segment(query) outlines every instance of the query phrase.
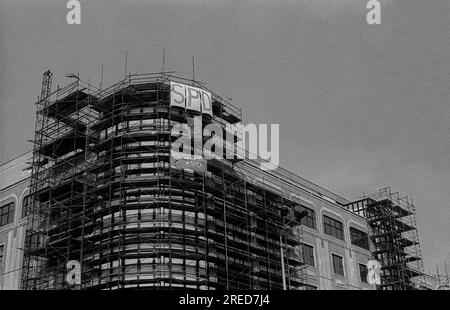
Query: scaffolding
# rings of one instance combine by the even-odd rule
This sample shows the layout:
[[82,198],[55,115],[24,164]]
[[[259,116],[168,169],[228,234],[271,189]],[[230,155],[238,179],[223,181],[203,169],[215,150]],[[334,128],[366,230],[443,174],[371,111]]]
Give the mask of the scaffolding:
[[43,78],[41,95],[36,104],[36,126],[33,151],[32,170],[30,182],[30,190],[32,194],[32,202],[29,207],[23,266],[22,288],[52,289],[59,280],[51,276],[55,274],[63,276],[61,256],[73,259],[78,259],[82,252],[80,248],[81,242],[74,236],[82,236],[79,232],[81,225],[75,225],[79,220],[83,221],[82,212],[86,205],[86,189],[89,185],[85,169],[93,160],[88,146],[95,142],[95,138],[90,132],[90,125],[97,119],[97,112],[91,109],[92,102],[97,99],[87,84],[78,79],[63,88],[58,88],[55,92],[51,92],[52,72],[46,71]]
[[417,228],[414,203],[406,196],[402,196],[397,192],[392,192],[389,186],[380,190],[375,194],[345,205],[347,209],[367,219],[369,228],[369,236],[371,243],[371,256],[381,264],[381,284],[376,287],[382,290],[403,290],[418,289],[417,280],[424,275],[422,258]]
[[[130,75],[103,91],[74,76],[74,82],[51,93],[51,72],[45,72],[41,96],[37,103],[36,128],[34,141],[31,183],[32,203],[30,207],[24,254],[22,289],[123,289],[146,288],[166,289],[181,288],[208,289],[300,289],[304,286],[301,227],[301,221],[297,220],[300,204],[292,195],[297,189],[281,175],[265,173],[249,162],[241,160],[210,159],[205,172],[178,168],[171,163],[171,146],[178,136],[171,131],[173,123],[189,123],[194,116],[202,117],[202,128],[211,123],[222,125],[234,124],[242,120],[241,111],[230,102],[212,92],[213,115],[210,116],[170,106],[170,80],[194,86],[210,91],[203,83],[175,76],[173,71]],[[74,284],[66,280],[68,262],[77,260],[81,266],[81,282]]]

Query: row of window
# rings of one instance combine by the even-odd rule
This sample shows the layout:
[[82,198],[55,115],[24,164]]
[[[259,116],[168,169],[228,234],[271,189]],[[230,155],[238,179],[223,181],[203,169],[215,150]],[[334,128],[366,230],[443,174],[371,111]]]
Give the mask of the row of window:
[[104,130],[100,131],[100,139],[102,140],[116,135],[123,131],[123,130],[131,132],[132,131],[137,131],[154,129],[162,130],[162,129],[166,130],[170,130],[169,123],[169,119],[160,118],[158,119],[146,119],[125,121],[108,128]]
[[[15,204],[16,203],[12,202],[5,205],[1,206],[0,207],[0,227],[11,223],[14,221],[15,209]],[[22,211],[21,216],[22,218],[26,216],[27,216],[27,212],[30,204],[31,202],[31,197],[32,196],[28,195],[24,197],[22,204]]]
[[[323,223],[324,233],[339,239],[344,240],[344,232],[343,223],[325,215],[323,217]],[[353,245],[369,250],[368,234],[353,227],[350,227],[350,236],[351,242]],[[0,207],[0,227],[13,222],[14,218],[15,206],[14,202],[10,203]],[[305,207],[301,207],[308,212],[306,216],[301,219],[301,224],[311,228],[316,229],[316,218],[314,210]],[[29,195],[23,198],[21,217],[25,217],[30,203],[31,203],[31,198]]]
[[[324,229],[325,233],[332,235],[341,239],[343,239],[343,227],[342,223],[324,215]],[[0,207],[0,227],[13,222],[15,209],[15,203],[12,202]],[[368,241],[367,234],[355,228],[351,227],[350,232],[352,244],[368,249]],[[313,245],[302,244],[302,249],[304,262],[306,265],[315,266],[314,251]],[[344,276],[344,270],[343,257],[332,253],[332,257],[333,273]],[[367,266],[363,264],[359,264],[359,272],[361,281],[367,284]],[[308,216],[303,219],[306,219],[303,224],[311,227],[313,222],[315,229],[315,218],[314,211],[310,210],[313,212],[308,212]],[[28,195],[23,199],[22,210],[22,217],[26,216],[28,207],[31,202],[30,196]],[[0,267],[2,266],[4,245],[0,246]]]
[[[302,244],[303,254],[303,259],[305,264],[311,266],[315,266],[314,251],[314,247],[306,244]],[[332,260],[333,272],[338,275],[345,276],[344,268],[343,257],[336,254],[332,254]],[[359,263],[359,269],[360,279],[362,283],[367,283],[367,275],[368,269],[366,265]]]
[[[343,223],[337,220],[323,214],[323,229],[325,234],[332,236],[341,240],[345,240],[344,233],[344,227]],[[369,246],[368,235],[364,232],[353,227],[350,227],[350,240],[353,245],[369,250]],[[306,207],[302,206],[301,209],[307,211],[307,215],[301,219],[301,224],[314,229],[317,229],[316,224],[316,220],[315,211]]]

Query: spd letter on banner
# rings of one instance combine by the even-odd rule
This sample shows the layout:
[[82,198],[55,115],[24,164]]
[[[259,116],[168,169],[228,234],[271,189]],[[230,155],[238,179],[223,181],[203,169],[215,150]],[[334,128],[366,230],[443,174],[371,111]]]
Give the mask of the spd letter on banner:
[[212,93],[201,90],[202,104],[202,113],[205,114],[212,116],[212,99],[211,94]]
[[171,91],[170,94],[170,106],[174,106],[184,108],[186,107],[185,99],[186,97],[186,86],[182,84],[173,82],[170,82]]
[[200,112],[201,110],[201,91],[199,88],[188,86],[186,86],[186,109]]

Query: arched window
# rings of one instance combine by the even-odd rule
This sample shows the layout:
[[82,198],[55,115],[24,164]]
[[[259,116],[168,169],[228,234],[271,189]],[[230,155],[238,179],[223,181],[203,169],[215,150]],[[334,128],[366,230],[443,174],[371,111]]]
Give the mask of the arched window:
[[304,217],[301,220],[301,224],[307,226],[311,228],[316,229],[316,220],[315,211],[302,205],[300,207],[301,210],[304,210],[308,212],[308,214]]
[[15,204],[16,203],[12,202],[10,203],[9,203],[0,207],[0,227],[11,223],[14,221],[15,205]]
[[350,227],[350,233],[351,243],[356,246],[369,250],[369,245],[368,234],[364,232],[353,227]]
[[344,231],[342,222],[339,221],[325,215],[323,217],[324,232],[327,234],[339,239],[344,240]]

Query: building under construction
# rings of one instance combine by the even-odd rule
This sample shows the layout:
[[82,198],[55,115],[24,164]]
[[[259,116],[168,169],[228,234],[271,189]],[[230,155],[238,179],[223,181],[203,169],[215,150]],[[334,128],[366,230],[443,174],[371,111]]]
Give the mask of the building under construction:
[[[185,81],[166,74],[131,76],[103,91],[97,91],[78,79],[66,87],[51,93],[51,72],[44,74],[43,88],[38,107],[31,187],[34,199],[27,234],[23,276],[23,288],[63,289],[67,284],[65,276],[68,261],[79,261],[81,265],[80,288],[112,289],[142,287],[180,287],[204,289],[230,288],[239,289],[253,288],[270,289],[283,288],[280,242],[285,245],[285,265],[301,266],[300,239],[287,225],[295,226],[297,222],[293,219],[296,203],[287,198],[283,189],[272,189],[255,179],[249,180],[250,175],[235,166],[239,162],[210,160],[205,172],[174,168],[171,162],[171,143],[176,137],[171,134],[172,122],[185,123],[196,113],[169,106],[170,81]],[[235,123],[241,120],[240,110],[213,94],[213,116],[203,115],[203,126],[209,123]],[[303,285],[300,276],[294,273],[288,277],[289,286],[296,287]]]
[[[52,92],[52,75],[49,71],[44,74],[41,95],[37,103],[36,126],[30,182],[31,201],[27,208],[28,218],[21,281],[21,289],[112,289],[145,288],[242,289],[374,289],[374,285],[367,283],[367,261],[377,259],[382,264],[382,281],[378,289],[414,289],[413,279],[423,273],[415,222],[405,223],[404,218],[415,218],[412,204],[386,191],[376,197],[366,197],[354,203],[280,168],[274,171],[262,171],[256,162],[242,158],[206,160],[200,170],[175,164],[171,158],[171,145],[179,137],[170,130],[174,124],[191,124],[194,117],[201,117],[203,129],[207,124],[218,124],[225,132],[227,125],[241,122],[241,111],[227,100],[207,89],[202,83],[177,77],[171,72],[129,76],[108,88],[99,89],[73,75],[73,82]],[[211,115],[170,105],[171,82],[191,85],[211,93]],[[79,277],[67,279],[73,262],[79,263]]]

